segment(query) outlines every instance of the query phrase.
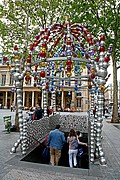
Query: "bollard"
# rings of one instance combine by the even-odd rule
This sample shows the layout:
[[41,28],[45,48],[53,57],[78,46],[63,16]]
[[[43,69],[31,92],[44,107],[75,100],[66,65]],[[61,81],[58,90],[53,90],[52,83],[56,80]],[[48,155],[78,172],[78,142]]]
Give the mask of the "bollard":
[[5,116],[3,117],[5,125],[5,129],[9,134],[11,131],[11,123],[12,125],[11,120],[11,116]]

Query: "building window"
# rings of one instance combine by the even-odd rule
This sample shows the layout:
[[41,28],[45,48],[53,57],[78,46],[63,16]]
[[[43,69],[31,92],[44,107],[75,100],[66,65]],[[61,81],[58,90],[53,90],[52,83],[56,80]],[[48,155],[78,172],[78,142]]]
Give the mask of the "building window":
[[2,85],[5,85],[6,83],[6,75],[4,74],[2,74]]
[[78,92],[77,91],[76,96],[82,96],[82,92]]
[[81,98],[78,98],[77,101],[77,107],[81,107]]
[[14,76],[10,75],[10,85],[13,85],[14,79],[13,81],[13,77]]

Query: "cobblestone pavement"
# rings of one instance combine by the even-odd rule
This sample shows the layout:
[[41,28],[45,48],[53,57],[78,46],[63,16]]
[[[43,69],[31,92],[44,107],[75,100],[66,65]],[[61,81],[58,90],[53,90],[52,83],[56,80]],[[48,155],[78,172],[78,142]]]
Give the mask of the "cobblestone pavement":
[[[11,115],[12,117],[12,122],[14,122],[14,117],[15,113],[14,112],[10,112],[10,110],[0,110],[0,180],[16,180],[20,177],[20,180],[70,180],[120,180],[120,129],[114,126],[114,124],[108,123],[106,119],[103,120],[103,138],[102,143],[105,154],[106,162],[107,160],[107,165],[105,166],[101,166],[98,161],[93,164],[90,165],[90,169],[86,170],[87,169],[77,169],[79,168],[74,169],[74,168],[63,167],[57,166],[59,167],[53,167],[49,165],[45,165],[41,164],[25,162],[19,160],[23,157],[22,156],[20,150],[21,149],[17,149],[17,152],[13,154],[10,154],[10,150],[15,141],[19,138],[19,133],[15,132],[11,132],[10,134],[6,134],[5,130],[4,132],[4,127],[3,116],[7,115]],[[26,116],[26,112],[24,112],[24,116]]]

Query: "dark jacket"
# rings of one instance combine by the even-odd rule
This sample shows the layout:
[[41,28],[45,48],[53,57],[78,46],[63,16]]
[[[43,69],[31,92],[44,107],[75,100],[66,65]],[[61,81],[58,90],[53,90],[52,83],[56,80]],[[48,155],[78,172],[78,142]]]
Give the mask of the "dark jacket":
[[38,120],[42,118],[43,116],[44,110],[43,109],[39,107],[40,108],[36,108],[35,110],[34,117],[35,115],[35,120]]

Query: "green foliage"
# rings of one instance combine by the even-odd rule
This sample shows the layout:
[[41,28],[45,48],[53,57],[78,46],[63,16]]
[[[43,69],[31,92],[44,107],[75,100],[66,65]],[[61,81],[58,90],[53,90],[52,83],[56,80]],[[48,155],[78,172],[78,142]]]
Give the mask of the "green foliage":
[[2,44],[4,55],[6,55],[9,57],[13,49],[14,44],[18,44],[21,52],[24,52],[24,56],[25,58],[28,53],[28,52],[23,50],[25,49],[29,50],[29,44],[33,42],[34,42],[34,38],[36,34],[37,33],[42,29],[46,27],[55,22],[57,22],[63,18],[63,14],[64,10],[63,5],[64,7],[64,1],[62,0],[57,1],[55,0],[45,0],[47,1],[41,0],[34,0],[36,1],[30,0],[20,0],[13,1],[15,0],[10,0],[8,1],[4,1],[4,2],[0,7],[0,36],[2,39]]
[[106,45],[108,48],[108,46],[111,42],[113,45],[113,52],[115,55],[115,57],[116,61],[120,59],[120,50],[119,52],[120,46],[120,39],[119,41],[120,33],[120,2],[115,0],[73,0],[75,1],[70,1],[69,8],[68,12],[70,12],[70,21],[73,23],[78,22],[86,27],[93,35],[97,37],[99,34],[104,33],[106,37]]

